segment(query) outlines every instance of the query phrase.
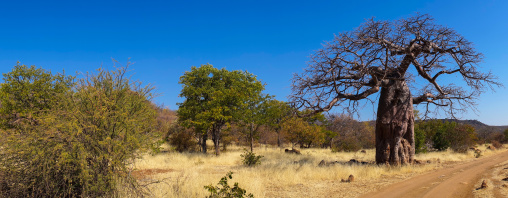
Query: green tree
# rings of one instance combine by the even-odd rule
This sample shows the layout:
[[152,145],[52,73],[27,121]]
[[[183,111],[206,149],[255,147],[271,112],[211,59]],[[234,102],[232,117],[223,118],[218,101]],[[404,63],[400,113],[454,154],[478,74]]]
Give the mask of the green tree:
[[291,113],[291,109],[289,105],[285,102],[279,101],[275,99],[271,99],[266,102],[266,110],[265,115],[267,120],[266,124],[271,128],[277,133],[277,146],[280,147],[282,146],[282,136],[281,134],[284,121],[288,119],[289,118]]
[[259,128],[263,125],[267,123],[268,119],[267,113],[268,107],[268,103],[267,103],[271,96],[267,95],[257,94],[247,98],[246,105],[237,112],[240,112],[236,118],[239,124],[247,130],[241,130],[244,131],[250,144],[250,151],[253,152],[254,139],[259,139]]
[[[183,126],[190,127],[194,127],[203,134],[203,139],[202,144],[206,143],[206,132],[210,131],[214,142],[216,155],[219,155],[219,143],[221,132],[223,126],[238,118],[240,111],[247,106],[247,102],[251,98],[259,95],[264,88],[263,84],[252,74],[242,71],[229,71],[225,69],[219,69],[215,68],[211,65],[207,64],[200,67],[193,67],[181,77],[179,83],[183,85],[180,97],[185,97],[184,103],[178,103],[179,107],[178,111],[179,119]],[[206,144],[203,151],[206,152]]]

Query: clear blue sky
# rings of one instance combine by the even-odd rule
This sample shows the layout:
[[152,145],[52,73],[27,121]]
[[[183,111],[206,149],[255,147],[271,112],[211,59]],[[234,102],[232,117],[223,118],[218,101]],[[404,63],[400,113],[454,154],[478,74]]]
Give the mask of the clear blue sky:
[[[324,41],[331,40],[335,33],[352,30],[368,18],[375,17],[381,20],[393,20],[409,16],[417,12],[430,14],[441,24],[452,28],[474,43],[478,51],[484,53],[483,71],[490,70],[499,76],[501,82],[508,87],[508,1],[498,0],[470,1],[466,0],[448,1],[380,1],[245,1],[32,1],[1,1],[0,10],[0,73],[9,72],[17,61],[27,65],[35,65],[58,73],[65,69],[66,73],[93,71],[101,65],[112,67],[111,57],[125,63],[129,56],[135,64],[131,67],[133,78],[155,85],[161,96],[154,101],[175,110],[183,99],[178,97],[181,87],[178,83],[179,77],[192,66],[209,63],[220,68],[225,67],[230,70],[246,70],[258,76],[266,85],[266,93],[276,95],[278,100],[285,100],[289,94],[292,74],[301,72],[313,51],[319,49]],[[491,125],[508,125],[507,88],[500,88],[494,93],[486,93],[478,100],[480,113],[476,115],[472,112],[462,115],[462,119],[476,119]],[[373,119],[373,108],[367,106],[360,116],[361,121]]]

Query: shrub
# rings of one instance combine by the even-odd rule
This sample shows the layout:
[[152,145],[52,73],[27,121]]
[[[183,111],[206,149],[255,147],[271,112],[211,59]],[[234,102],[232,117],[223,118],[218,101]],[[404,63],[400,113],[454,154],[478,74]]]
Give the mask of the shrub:
[[[133,82],[124,76],[128,67],[121,67],[114,71],[99,69],[97,74],[87,74],[85,78],[79,80],[77,84],[62,91],[51,92],[47,97],[43,94],[34,94],[38,86],[45,87],[59,81],[51,81],[37,82],[30,95],[41,97],[29,101],[43,103],[50,101],[50,106],[43,105],[39,112],[33,114],[34,109],[27,109],[35,105],[26,105],[26,109],[20,108],[7,110],[22,113],[27,115],[18,114],[26,118],[27,122],[12,121],[3,126],[2,149],[0,159],[0,173],[6,176],[0,178],[0,197],[105,197],[112,196],[120,182],[127,182],[129,187],[136,188],[136,181],[129,174],[129,165],[139,152],[149,148],[152,144],[156,113],[150,101],[152,87],[141,87],[139,82]],[[17,93],[10,90],[2,89],[1,94],[4,98],[15,99],[12,95]],[[11,82],[7,81],[1,87],[10,86]],[[1,117],[7,116],[3,108]],[[31,80],[23,83],[30,84]]]
[[186,129],[176,124],[172,126],[172,129],[173,133],[168,137],[169,143],[173,146],[175,146],[175,150],[179,152],[190,151],[196,151],[198,142],[194,136],[194,133],[192,129]]
[[418,128],[418,124],[417,124],[414,129],[415,137],[414,135],[415,143],[415,153],[426,153],[427,151],[427,147],[425,143],[426,138],[425,133],[422,129]]
[[504,147],[503,146],[500,142],[495,140],[491,140],[491,142],[492,146],[493,146],[497,149]]
[[338,138],[333,145],[332,150],[332,151],[336,152],[341,151],[350,152],[354,152],[358,151],[362,149],[362,145],[361,144],[356,138],[352,137],[346,137],[344,138]]
[[329,123],[327,129],[337,134],[337,136],[333,139],[332,144],[332,151],[340,151],[355,152],[363,148],[373,148],[375,144],[374,128],[365,122],[360,122],[355,120],[351,117],[347,115],[342,114],[340,115],[332,114],[328,116]]
[[247,197],[252,198],[255,197],[251,194],[246,195],[246,190],[240,188],[238,183],[236,181],[232,189],[228,183],[228,178],[232,180],[232,176],[233,172],[228,172],[225,177],[222,177],[218,184],[219,186],[214,186],[211,184],[203,187],[208,190],[210,192],[210,196],[207,197],[210,198],[240,198]]
[[264,156],[258,155],[257,155],[254,153],[247,150],[246,149],[244,154],[241,154],[243,164],[247,165],[248,166],[254,166],[259,164],[261,163],[260,159]]

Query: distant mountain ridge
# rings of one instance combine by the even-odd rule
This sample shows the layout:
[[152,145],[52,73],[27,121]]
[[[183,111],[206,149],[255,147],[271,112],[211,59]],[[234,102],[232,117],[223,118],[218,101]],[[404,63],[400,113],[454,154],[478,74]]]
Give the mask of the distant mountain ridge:
[[491,132],[502,132],[507,129],[508,129],[508,125],[500,126],[491,126],[481,122],[477,120],[466,120],[448,119],[438,119],[436,120],[440,120],[444,122],[446,121],[450,122],[454,122],[462,124],[467,124],[473,126],[476,130],[477,131],[484,129],[489,129],[493,131]]
[[[508,125],[498,126],[491,126],[481,122],[477,120],[467,120],[447,119],[430,119],[428,120],[420,120],[422,121],[439,120],[443,122],[447,122],[445,121],[451,122],[455,122],[461,124],[466,124],[470,125],[474,127],[476,131],[484,130],[488,130],[491,132],[502,132],[507,129],[508,129]],[[371,126],[375,126],[375,120],[370,120],[372,121],[367,121]]]

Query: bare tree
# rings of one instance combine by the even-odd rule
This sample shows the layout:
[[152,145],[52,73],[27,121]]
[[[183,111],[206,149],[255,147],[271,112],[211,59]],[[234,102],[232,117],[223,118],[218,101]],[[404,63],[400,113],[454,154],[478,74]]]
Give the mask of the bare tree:
[[[428,15],[415,14],[415,16],[395,21],[377,21],[370,19],[353,31],[341,33],[335,36],[334,40],[324,44],[323,48],[312,55],[308,66],[302,74],[296,74],[293,79],[291,101],[299,108],[309,108],[316,112],[328,111],[334,107],[344,108],[349,112],[357,112],[363,101],[374,102],[371,96],[380,92],[378,105],[376,127],[376,163],[400,164],[412,163],[414,159],[414,125],[413,104],[426,106],[425,116],[432,111],[442,109],[450,116],[455,117],[456,113],[460,113],[470,108],[475,110],[475,101],[481,93],[496,86],[502,86],[491,73],[482,73],[477,69],[484,55],[475,51],[473,44],[450,28],[435,24],[433,19]],[[457,76],[465,82],[463,87],[442,80],[447,75],[453,77]],[[412,65],[415,70],[409,70]]]

